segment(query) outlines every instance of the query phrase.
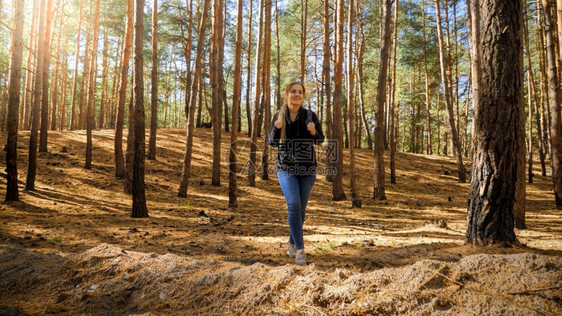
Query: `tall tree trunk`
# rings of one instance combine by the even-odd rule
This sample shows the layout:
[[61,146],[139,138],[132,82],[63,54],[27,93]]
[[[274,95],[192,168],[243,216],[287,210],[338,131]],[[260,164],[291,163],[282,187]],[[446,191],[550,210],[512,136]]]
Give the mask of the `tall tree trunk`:
[[541,0],[544,8],[544,27],[546,43],[546,59],[548,67],[548,76],[549,102],[551,114],[551,135],[550,139],[551,145],[551,164],[553,172],[552,176],[554,187],[554,192],[557,209],[562,209],[562,132],[561,111],[560,107],[562,102],[562,92],[560,88],[557,68],[556,64],[555,47],[555,42],[553,37],[554,27],[552,23],[552,18],[550,13],[552,2],[547,0]]
[[381,37],[382,41],[380,51],[380,64],[378,78],[377,95],[375,113],[375,135],[374,168],[375,180],[373,194],[373,199],[383,200],[387,199],[384,186],[385,173],[384,166],[384,105],[386,97],[386,81],[388,69],[388,59],[391,32],[390,28],[391,16],[391,4],[390,0],[383,0],[382,7],[383,7],[382,20],[382,30]]
[[61,22],[59,24],[57,42],[57,49],[55,55],[56,60],[55,65],[55,72],[53,78],[54,81],[51,99],[52,99],[50,128],[52,131],[56,130],[57,116],[57,109],[58,95],[59,91],[58,86],[60,80],[59,75],[60,64],[61,62],[60,57],[60,53],[62,29],[64,23],[62,23],[62,16],[64,5],[60,3],[60,8],[61,12],[60,14],[61,18]]
[[203,49],[205,37],[205,31],[207,16],[210,0],[204,0],[204,3],[198,28],[197,46],[193,76],[194,79],[192,83],[190,96],[191,100],[186,100],[186,105],[189,101],[189,109],[187,118],[186,152],[185,153],[180,186],[178,193],[178,197],[187,197],[188,185],[190,176],[193,141],[194,126],[195,103],[198,92],[201,69],[201,62],[203,53]]
[[150,132],[147,159],[152,160],[156,160],[156,143],[158,112],[158,47],[157,43],[158,35],[157,37],[158,29],[158,0],[153,0],[152,25],[152,60],[151,83],[151,109]]
[[421,1],[422,11],[422,17],[423,25],[422,29],[423,35],[423,49],[424,63],[425,85],[425,99],[427,115],[426,114],[427,137],[427,148],[426,152],[429,156],[433,154],[432,148],[431,129],[431,95],[429,85],[429,75],[427,57],[427,47],[426,31],[425,3],[424,0]]
[[[89,51],[91,37],[91,33],[88,27],[86,29],[86,40],[84,60],[83,63],[84,67],[78,100],[78,120],[76,126],[77,129],[84,129],[85,125],[84,124],[86,112],[84,105],[84,97],[86,93],[83,91],[88,89],[88,81],[90,70],[91,72],[90,65],[90,49]],[[90,21],[89,26],[92,22]]]
[[123,45],[123,53],[118,96],[117,113],[115,131],[114,147],[115,159],[115,176],[118,178],[125,178],[126,174],[123,152],[123,135],[124,115],[124,111],[126,99],[126,92],[128,85],[127,80],[129,69],[129,62],[131,51],[131,47],[133,28],[133,0],[127,0],[127,12],[126,10],[127,23],[125,35],[125,39]]
[[101,92],[99,112],[98,123],[98,128],[105,128],[106,122],[105,118],[106,118],[108,94],[107,91],[108,63],[108,44],[109,28],[105,27],[103,44],[102,59],[102,79]]
[[47,152],[48,124],[49,116],[48,118],[49,102],[49,75],[50,63],[51,41],[51,25],[54,12],[53,9],[53,0],[50,0],[47,5],[47,13],[44,38],[44,62],[42,72],[43,70],[43,82],[41,106],[41,118],[40,129],[39,152]]
[[354,5],[353,0],[350,0],[349,3],[347,48],[347,80],[346,84],[347,92],[347,101],[349,140],[349,157],[350,179],[350,187],[352,199],[352,207],[361,207],[361,199],[356,185],[355,158],[355,147],[354,136],[355,120],[355,84],[354,80],[355,76],[355,69],[353,63],[353,31],[354,11],[353,13]]
[[[238,207],[237,190],[237,160],[236,156],[237,152],[237,144],[238,120],[234,118],[238,117],[241,100],[241,83],[242,79],[241,74],[242,62],[241,64],[242,54],[241,45],[235,45],[234,72],[232,115],[232,128],[230,132],[229,164],[229,207]],[[243,0],[238,0],[237,9],[237,18],[236,43],[242,43],[242,36],[243,32],[242,28],[243,22]]]
[[[544,25],[544,15],[542,7],[542,1],[537,1],[537,18],[538,22],[537,35],[539,39],[537,42],[537,53],[539,57],[539,63],[541,76],[540,80],[541,86],[541,119],[543,124],[542,128],[544,135],[543,139],[544,143],[543,146],[546,150],[549,156],[551,164],[551,175],[552,171],[552,144],[549,140],[552,138],[551,131],[551,124],[549,102],[549,93],[547,69],[546,52]],[[543,177],[547,175],[545,167],[542,172]]]
[[[65,55],[64,60],[63,68],[65,71],[63,73],[63,82],[62,95],[59,108],[60,116],[59,126],[59,130],[61,131],[65,128],[66,116],[66,105],[68,82],[68,71],[66,71],[67,68],[68,70],[68,55]],[[67,43],[68,45],[68,40]]]
[[101,0],[96,0],[96,6],[94,20],[94,29],[92,49],[92,53],[90,63],[89,81],[87,97],[87,105],[85,121],[87,133],[86,146],[86,150],[85,169],[91,169],[92,153],[92,139],[93,119],[95,112],[95,103],[96,95],[95,97],[97,72],[96,65],[98,45],[99,23],[99,19]]
[[135,12],[134,16],[135,20],[134,29],[134,54],[133,58],[134,62],[133,75],[134,124],[134,155],[132,192],[133,196],[131,217],[136,218],[148,217],[148,212],[146,204],[145,189],[145,124],[144,101],[143,59],[143,29],[144,7],[144,0],[135,0]]
[[[182,33],[183,32],[187,31],[187,34],[184,34],[185,41],[184,48],[184,54],[186,62],[186,88],[191,88],[192,76],[191,69],[192,47],[192,23],[193,19],[192,8],[193,8],[192,4],[192,0],[190,0],[189,3],[188,18],[187,16],[188,21],[187,30],[182,29]],[[190,97],[191,93],[191,89],[186,89],[186,104],[184,108],[185,117],[188,118],[188,112],[190,105],[189,103],[191,99]]]
[[260,1],[259,9],[258,30],[258,37],[256,51],[255,84],[254,107],[253,127],[252,132],[252,137],[249,166],[248,171],[248,185],[255,188],[255,178],[257,147],[257,142],[260,126],[259,121],[259,117],[262,110],[260,100],[261,92],[262,62],[263,58],[262,56],[263,30],[264,26],[262,22],[264,14],[264,5],[263,1]]
[[36,41],[38,41],[37,28],[36,21],[37,23],[37,17],[41,0],[33,0],[33,11],[30,30],[30,35],[28,43],[28,54],[26,66],[26,82],[25,86],[24,95],[23,105],[21,109],[20,124],[23,130],[30,130],[30,114],[32,110],[32,105],[31,105],[33,93],[34,93],[32,88],[34,81],[33,61],[36,60],[36,54],[31,53],[31,51],[36,45]]
[[219,186],[220,182],[221,130],[221,109],[223,105],[223,95],[220,82],[222,76],[218,73],[222,73],[223,69],[220,60],[220,50],[223,25],[222,27],[223,19],[223,0],[213,0],[213,24],[210,69],[211,69],[212,97],[212,128],[213,132],[212,183],[214,185]]
[[281,73],[280,48],[279,25],[279,15],[278,4],[279,0],[275,0],[275,9],[276,15],[275,13],[276,33],[276,50],[277,54],[276,63],[277,74],[276,83],[276,110],[280,110],[282,105],[281,86]]
[[252,18],[253,14],[252,10],[253,4],[253,0],[249,0],[249,6],[248,30],[247,51],[246,55],[247,61],[247,71],[246,94],[246,115],[248,127],[247,132],[248,137],[252,137],[252,120],[250,99],[251,83],[251,58],[252,36]]
[[7,129],[8,133],[6,147],[6,164],[7,180],[5,201],[19,201],[19,196],[17,170],[17,151],[18,117],[18,109],[20,101],[20,87],[22,63],[23,41],[22,42],[24,18],[23,16],[24,8],[24,0],[20,1],[15,1],[13,10],[14,14],[13,19],[11,47],[11,51],[7,109]]
[[43,57],[45,50],[44,44],[39,40],[44,38],[45,34],[45,23],[46,7],[48,0],[41,0],[39,12],[37,50],[36,74],[34,77],[32,106],[31,113],[31,128],[29,144],[28,169],[26,179],[26,190],[35,190],[35,181],[37,165],[37,142],[40,119],[40,111],[41,93],[43,78],[43,71],[44,57]]
[[[329,4],[329,0],[324,0],[324,8],[323,25],[324,29],[323,54],[323,72],[324,76],[323,80],[324,84],[325,98],[324,97],[326,116],[326,134],[328,138],[326,146],[326,151],[334,152],[335,153],[337,149],[333,147],[337,145],[334,141],[331,105],[330,103],[331,99],[331,77],[330,64],[331,58],[330,35],[330,25]],[[331,159],[327,159],[326,164],[329,169],[335,169],[337,160]],[[326,172],[326,180],[330,182],[334,182],[335,175],[331,172]]]
[[470,193],[468,204],[467,242],[475,244],[487,244],[503,242],[518,243],[514,231],[514,218],[513,209],[516,199],[517,169],[524,166],[518,166],[519,127],[523,104],[522,5],[521,1],[495,0],[483,0],[479,8],[482,14],[479,21],[482,26],[482,39],[475,44],[482,53],[481,74],[479,85],[481,92],[477,103],[479,107],[475,110],[473,144],[474,151]]
[[83,0],[80,0],[79,9],[79,16],[76,45],[75,64],[74,68],[72,88],[71,95],[71,107],[70,124],[69,129],[72,130],[76,129],[76,114],[77,116],[76,109],[76,93],[78,81],[78,68],[80,52],[80,41],[82,20]]
[[466,172],[462,160],[462,153],[460,149],[458,135],[456,128],[450,87],[449,82],[449,78],[446,71],[447,67],[444,49],[441,26],[440,9],[439,0],[436,0],[436,9],[438,37],[439,42],[440,60],[441,75],[445,93],[445,101],[447,109],[453,144],[456,149],[455,154],[457,159],[458,177],[458,181],[462,183],[466,182]]
[[335,150],[336,156],[335,167],[335,174],[332,189],[333,200],[338,201],[345,200],[346,196],[343,187],[343,141],[342,118],[342,89],[343,69],[344,49],[343,45],[344,23],[344,0],[336,0],[336,23],[335,46],[336,54],[334,85],[333,106],[334,110],[333,117],[333,137],[335,141]]
[[268,160],[269,156],[269,146],[267,145],[268,141],[271,117],[271,88],[269,83],[271,75],[271,37],[272,15],[272,0],[266,0],[265,6],[264,45],[263,72],[263,95],[262,97],[264,101],[262,106],[264,110],[264,120],[263,139],[264,147],[262,156],[261,173],[261,180],[269,180],[269,164]]
[[307,74],[306,65],[306,61],[307,31],[308,9],[308,0],[302,0],[301,3],[301,20],[300,43],[300,80],[303,85],[306,81],[306,72]]
[[395,2],[394,22],[393,31],[393,63],[391,87],[391,94],[389,99],[390,107],[390,150],[390,182],[394,185],[396,182],[395,162],[396,142],[395,128],[396,122],[395,103],[396,83],[396,67],[397,59],[396,55],[397,49],[397,28],[399,1],[397,0]]

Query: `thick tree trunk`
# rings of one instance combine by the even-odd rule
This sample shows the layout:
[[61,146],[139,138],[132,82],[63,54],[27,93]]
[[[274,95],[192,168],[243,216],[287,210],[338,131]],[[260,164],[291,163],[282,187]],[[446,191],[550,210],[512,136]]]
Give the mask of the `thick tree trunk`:
[[7,180],[5,201],[19,201],[17,162],[18,110],[20,99],[20,89],[23,43],[22,39],[24,19],[23,15],[24,9],[24,0],[14,2],[14,13],[12,30],[10,70],[9,75],[8,99],[7,106],[7,129],[8,133],[6,147],[6,164]]
[[462,183],[466,182],[466,172],[462,160],[462,154],[459,143],[460,144],[456,127],[451,93],[449,79],[446,69],[448,68],[445,58],[445,48],[443,43],[441,26],[440,9],[439,0],[436,0],[437,24],[440,58],[441,76],[445,93],[445,102],[447,109],[449,122],[453,144],[455,148],[454,152],[457,159],[458,177],[458,181]]
[[133,28],[133,16],[132,12],[133,8],[133,0],[127,0],[127,9],[126,13],[127,19],[127,23],[123,48],[122,66],[121,68],[117,107],[114,145],[115,163],[116,168],[115,171],[115,176],[118,178],[125,178],[126,174],[123,152],[123,135],[124,115],[124,111],[126,99],[126,91],[128,86],[127,81],[129,66],[129,60],[131,52],[131,47]]
[[144,101],[143,55],[143,34],[144,0],[135,0],[134,29],[134,48],[133,87],[134,113],[134,152],[132,197],[132,210],[131,217],[136,218],[148,217],[148,212],[146,204],[145,189],[145,124]]
[[380,64],[378,78],[377,95],[375,113],[375,135],[374,168],[375,180],[373,194],[373,199],[383,200],[387,199],[385,192],[384,181],[385,177],[384,156],[384,105],[386,97],[386,81],[388,69],[388,59],[391,31],[390,27],[391,17],[391,4],[390,0],[383,0],[382,29],[381,38],[382,40],[380,52]]
[[522,6],[521,1],[501,0],[483,0],[479,8],[481,12],[482,38],[475,46],[482,52],[480,91],[478,103],[479,107],[475,111],[473,143],[474,150],[470,193],[468,204],[467,242],[475,244],[488,244],[501,242],[516,243],[517,241],[514,231],[514,215],[513,210],[516,198],[517,169],[525,166],[518,166],[519,138],[523,101]]
[[550,13],[552,2],[547,0],[542,0],[544,11],[544,27],[546,43],[546,59],[548,67],[548,74],[549,102],[551,114],[550,138],[551,148],[551,164],[553,172],[552,176],[554,187],[554,192],[557,209],[562,209],[562,130],[561,111],[560,107],[562,102],[562,92],[560,88],[557,68],[556,64],[555,47],[555,42],[553,37],[554,27],[552,22],[553,20]]
[[158,47],[157,43],[158,35],[157,37],[158,29],[158,0],[153,0],[152,25],[152,60],[151,83],[151,109],[150,132],[147,159],[152,160],[156,160],[156,140],[157,130],[158,108]]

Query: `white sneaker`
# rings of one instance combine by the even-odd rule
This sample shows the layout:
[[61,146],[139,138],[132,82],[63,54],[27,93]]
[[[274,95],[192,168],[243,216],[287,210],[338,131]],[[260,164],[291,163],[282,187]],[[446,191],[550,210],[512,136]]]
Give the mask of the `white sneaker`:
[[289,244],[288,246],[287,253],[289,257],[294,258],[296,254],[296,249],[294,244]]
[[300,249],[296,250],[295,260],[295,264],[298,265],[305,265],[306,263],[306,254],[304,250],[305,249]]

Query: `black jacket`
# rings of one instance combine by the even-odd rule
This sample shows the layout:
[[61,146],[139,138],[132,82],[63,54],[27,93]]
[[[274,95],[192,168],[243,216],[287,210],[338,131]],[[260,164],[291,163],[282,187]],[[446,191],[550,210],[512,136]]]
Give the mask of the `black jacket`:
[[[268,142],[271,146],[278,147],[278,153],[276,161],[276,166],[277,170],[283,170],[295,175],[300,175],[307,176],[316,174],[316,154],[314,148],[314,144],[319,145],[324,141],[324,137],[321,125],[316,114],[310,110],[301,107],[296,117],[295,121],[291,121],[289,111],[286,111],[286,123],[285,138],[284,142],[280,142],[281,130],[275,127],[274,124],[277,120],[279,112],[275,113],[273,117],[268,138]],[[311,121],[315,124],[316,132],[314,136],[307,130],[308,111],[311,111]]]

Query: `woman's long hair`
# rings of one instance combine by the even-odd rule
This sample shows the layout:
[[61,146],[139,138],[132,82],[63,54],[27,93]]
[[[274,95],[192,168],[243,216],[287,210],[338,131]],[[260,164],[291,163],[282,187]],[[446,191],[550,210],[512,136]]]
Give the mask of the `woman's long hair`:
[[282,143],[285,139],[286,135],[286,114],[288,106],[289,99],[288,96],[290,90],[293,85],[297,84],[301,86],[303,90],[303,94],[305,95],[306,91],[304,85],[299,81],[292,81],[286,85],[285,90],[283,96],[283,104],[279,112],[278,120],[279,119],[281,119],[282,123],[281,133],[280,140]]

